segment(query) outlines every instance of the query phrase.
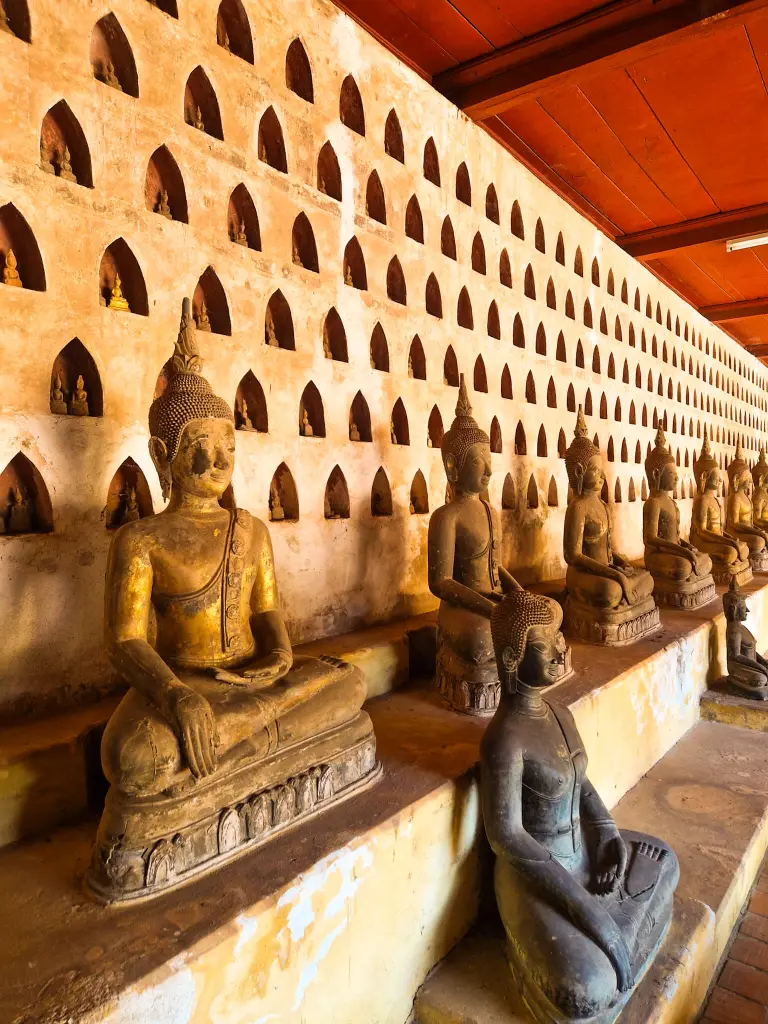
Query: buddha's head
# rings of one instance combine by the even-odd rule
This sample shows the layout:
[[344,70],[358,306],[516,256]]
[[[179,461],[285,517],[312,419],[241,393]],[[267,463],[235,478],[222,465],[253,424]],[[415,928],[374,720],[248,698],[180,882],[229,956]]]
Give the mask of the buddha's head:
[[655,440],[655,447],[645,460],[645,470],[648,481],[652,489],[662,491],[673,491],[678,482],[678,473],[674,458],[667,447],[663,427],[659,425]]
[[706,427],[705,428],[701,451],[698,457],[693,464],[694,473],[698,488],[699,494],[704,494],[706,490],[717,491],[720,484],[720,471],[711,452]]
[[759,448],[759,457],[757,462],[752,469],[752,477],[755,488],[765,488],[768,484],[768,464],[766,461],[764,448]]
[[735,577],[732,577],[730,582],[729,589],[723,596],[723,609],[727,621],[732,622],[738,622],[746,620],[749,611],[747,606],[746,597],[741,591]]
[[469,402],[463,373],[460,378],[459,397],[457,402],[455,420],[444,436],[441,448],[446,475],[456,492],[468,494],[481,494],[487,489],[492,471],[490,443],[489,437],[478,425],[472,415],[472,408]]
[[731,489],[736,492],[748,490],[751,480],[751,473],[748,465],[744,459],[740,442],[737,442],[737,446],[735,456],[729,465],[727,470]]
[[566,467],[569,483],[575,494],[580,495],[586,492],[600,492],[605,478],[600,451],[589,438],[582,407],[579,406],[574,438],[565,454]]
[[166,389],[152,404],[149,411],[150,453],[158,473],[165,499],[169,497],[173,487],[202,498],[217,498],[223,495],[230,483],[234,466],[235,439],[233,414],[228,404],[213,393],[211,386],[201,374],[202,363],[198,352],[189,300],[184,299],[180,328],[174,351],[170,376]]
[[549,598],[519,588],[507,592],[492,613],[490,622],[499,679],[507,688],[513,690],[518,682],[533,687],[546,687],[555,683],[565,651],[565,643],[559,628],[562,621],[562,611],[557,603]]

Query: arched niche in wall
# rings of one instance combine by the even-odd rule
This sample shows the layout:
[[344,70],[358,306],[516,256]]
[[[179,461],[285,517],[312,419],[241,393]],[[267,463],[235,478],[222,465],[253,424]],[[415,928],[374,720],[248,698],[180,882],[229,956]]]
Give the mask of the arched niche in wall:
[[317,169],[317,188],[321,192],[340,202],[342,201],[342,178],[339,163],[334,149],[329,140],[322,147],[318,156]]
[[519,313],[516,313],[513,322],[513,346],[523,349],[525,348],[525,337],[523,324]]
[[139,315],[148,316],[148,300],[145,282],[141,269],[132,251],[123,238],[118,238],[109,245],[102,256],[99,271],[99,291],[101,304],[117,311],[127,311]]
[[410,492],[409,509],[410,513],[419,515],[429,513],[429,508],[428,493],[425,479],[421,470],[417,470],[412,482]]
[[514,454],[520,456],[527,455],[527,442],[525,432],[522,423],[518,422],[515,433],[514,440]]
[[392,516],[393,512],[393,506],[391,489],[387,475],[383,467],[380,467],[375,474],[372,486],[371,495],[371,514],[375,517],[383,517]]
[[130,522],[153,515],[154,511],[149,486],[142,470],[132,458],[128,456],[117,469],[109,485],[104,513],[104,518],[107,529],[112,530]]
[[187,124],[215,138],[223,141],[223,133],[219,103],[208,76],[202,67],[198,66],[191,73],[186,83],[184,98],[184,119]]
[[390,439],[393,444],[402,445],[406,446],[410,444],[410,438],[407,414],[402,399],[398,398],[393,408],[390,421]]
[[562,232],[559,232],[556,243],[555,259],[558,264],[565,266],[565,252]]
[[583,258],[580,246],[577,246],[574,256],[574,273],[578,276],[583,277]]
[[226,336],[231,336],[231,323],[228,303],[224,289],[214,269],[209,266],[202,274],[195,288],[192,299],[192,311],[198,330],[207,331]]
[[536,220],[534,242],[536,250],[542,253],[546,252],[545,234],[541,217]]
[[439,160],[434,140],[430,137],[426,142],[424,147],[423,162],[423,177],[438,187],[440,187],[441,183],[439,165]]
[[488,336],[497,340],[501,339],[500,318],[498,308],[495,300],[492,300],[489,306],[487,318],[487,332]]
[[529,404],[536,404],[536,393],[535,382],[532,374],[529,370],[526,380],[525,394],[526,400]]
[[394,256],[390,261],[387,271],[386,280],[387,295],[390,300],[402,305],[406,305],[407,301],[407,292],[405,279],[401,264],[397,256]]
[[557,400],[556,387],[552,376],[550,377],[547,388],[547,408],[557,408]]
[[460,327],[470,330],[474,329],[473,315],[471,301],[466,287],[462,287],[457,302],[457,322]]
[[314,103],[314,92],[311,66],[305,49],[299,38],[295,38],[290,44],[286,53],[286,66],[285,70],[286,84],[289,90],[293,92],[309,103]]
[[457,169],[456,176],[456,198],[464,204],[471,207],[471,185],[469,173],[465,162],[462,162]]
[[5,30],[27,43],[31,43],[31,27],[29,9],[27,0],[3,0],[3,9],[5,16]]
[[406,208],[405,221],[405,232],[406,236],[419,243],[423,244],[424,238],[423,219],[420,206],[416,195],[412,195],[409,200]]
[[234,406],[235,428],[239,430],[268,433],[268,418],[267,407],[263,389],[253,372],[249,369],[240,381],[236,392]]
[[537,328],[535,342],[535,350],[537,355],[547,356],[547,346],[546,333],[542,322],[540,322]]
[[350,74],[343,80],[340,92],[340,101],[339,106],[341,122],[347,127],[361,136],[365,137],[365,119],[362,99],[355,79]]
[[517,508],[517,497],[514,482],[510,473],[505,474],[502,490],[502,510],[509,511],[515,511]]
[[475,361],[473,376],[473,382],[474,390],[478,392],[487,393],[488,389],[487,375],[485,365],[482,357],[480,354]]
[[366,188],[366,213],[372,219],[386,226],[387,220],[386,205],[383,187],[379,176],[376,170],[373,170],[368,177]]
[[530,475],[526,493],[527,505],[528,509],[537,509],[539,506],[539,494],[537,484],[534,475]]
[[501,376],[501,397],[508,400],[513,400],[513,390],[511,374],[507,363],[505,364]]
[[254,53],[252,35],[247,15],[241,0],[222,0],[218,9],[216,24],[216,36],[218,45],[239,58],[250,64],[254,64]]
[[427,313],[439,319],[443,316],[441,295],[439,285],[434,273],[430,273],[425,288],[425,307]]
[[507,250],[503,249],[500,254],[499,269],[499,279],[501,284],[505,287],[512,289],[512,277],[510,259]]
[[573,297],[570,289],[566,292],[565,307],[565,316],[571,320],[575,320],[575,307]]
[[546,433],[543,424],[539,430],[537,441],[537,457],[547,457],[548,453],[548,447]]
[[263,114],[259,123],[258,134],[258,157],[260,161],[267,164],[281,173],[288,173],[287,158],[282,128],[274,108],[270,106]]
[[372,442],[371,420],[369,407],[362,393],[358,390],[351,404],[349,416],[349,439],[354,442]]
[[0,475],[0,533],[9,534],[45,533],[53,531],[53,518],[51,502],[46,485],[38,469],[22,452],[18,452],[10,461]]
[[148,0],[150,6],[154,7],[171,17],[178,19],[178,12],[176,0]]
[[558,457],[564,458],[568,447],[564,429],[560,428],[558,436],[558,441],[557,445]]
[[553,475],[550,478],[547,495],[547,503],[549,507],[557,507],[559,503],[558,500],[558,494],[557,485]]
[[503,449],[502,431],[498,420],[496,416],[494,416],[491,423],[490,432],[490,449],[492,453],[501,454]]
[[525,229],[520,206],[518,200],[514,200],[511,211],[511,221],[510,228],[513,235],[521,240],[525,240]]
[[261,251],[261,242],[259,220],[254,202],[245,184],[241,183],[235,187],[228,201],[227,216],[227,229],[230,240],[242,246],[257,251]]
[[390,368],[389,352],[387,340],[381,324],[377,322],[374,327],[372,332],[370,344],[370,358],[371,368],[377,370],[384,372],[389,372]]
[[442,222],[441,231],[441,250],[442,254],[453,260],[457,260],[457,254],[455,236],[450,216],[446,216]]
[[473,238],[471,253],[471,263],[473,271],[482,275],[486,275],[486,260],[484,243],[479,230]]
[[423,380],[427,380],[426,367],[426,361],[423,347],[419,337],[415,335],[410,346],[408,358],[408,376],[415,379]]
[[186,193],[183,178],[175,159],[165,145],[161,145],[153,153],[148,162],[145,178],[145,204],[148,209],[172,220],[188,223],[188,211]]
[[11,202],[0,207],[0,283],[13,287],[27,288],[38,291],[46,291],[46,280],[42,258],[34,234],[23,216]]
[[453,347],[449,345],[444,359],[443,370],[444,383],[449,386],[455,387],[459,387],[459,373],[457,359]]
[[343,273],[344,283],[359,290],[367,290],[367,275],[364,257],[359,241],[353,236],[347,244],[345,248],[343,264]]
[[438,406],[434,405],[430,413],[428,421],[427,438],[427,446],[431,448],[439,448],[442,444],[444,433],[444,429],[442,417]]
[[89,57],[95,78],[106,85],[135,98],[139,97],[138,78],[135,62],[130,44],[116,16],[110,12],[97,21],[92,31]]
[[325,437],[326,433],[323,402],[319,392],[314,382],[310,381],[305,388],[301,397],[299,409],[299,435],[306,437]]
[[[51,374],[50,395],[50,409],[53,414],[98,417],[103,415],[103,396],[101,379],[95,362],[87,349],[78,338],[73,338],[58,354],[54,361]],[[82,377],[82,386],[78,385]]]
[[400,123],[394,108],[389,111],[385,125],[384,145],[385,153],[394,159],[401,163],[405,163],[403,137]]
[[319,267],[317,250],[314,233],[310,222],[305,213],[301,212],[294,221],[292,232],[292,260],[294,264],[312,272],[319,273]]
[[292,474],[286,463],[282,462],[276,470],[270,483],[269,498],[270,520],[274,522],[287,521],[299,521],[299,504],[297,488]]
[[332,306],[325,318],[323,326],[323,350],[326,358],[338,361],[348,362],[348,352],[346,331],[337,310]]
[[556,346],[556,360],[562,362],[567,362],[567,356],[564,336],[561,330],[558,335]]
[[282,292],[278,289],[270,298],[265,312],[265,343],[271,347],[295,351],[295,339],[293,322],[290,307]]
[[527,298],[535,300],[536,296],[536,289],[534,273],[530,264],[528,264],[525,271],[524,278],[524,294]]
[[348,489],[345,476],[337,464],[330,473],[325,489],[324,504],[324,515],[326,519],[348,519],[350,514],[350,503]]
[[500,225],[500,219],[498,198],[494,184],[490,183],[487,188],[486,192],[485,211],[486,218],[496,225]]
[[553,280],[552,280],[551,276],[548,280],[546,290],[546,303],[548,308],[555,310],[557,309],[556,292]]
[[88,145],[81,126],[66,101],[62,99],[49,109],[43,118],[40,137],[40,166],[45,171],[56,175],[63,179],[89,188],[93,187],[91,159]]

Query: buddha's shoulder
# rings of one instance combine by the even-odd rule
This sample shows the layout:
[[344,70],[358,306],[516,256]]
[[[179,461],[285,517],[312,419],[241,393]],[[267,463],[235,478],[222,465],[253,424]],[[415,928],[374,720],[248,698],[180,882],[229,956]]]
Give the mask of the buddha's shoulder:
[[434,510],[430,519],[430,526],[435,525],[436,527],[453,521],[457,515],[457,507],[450,503],[441,506]]

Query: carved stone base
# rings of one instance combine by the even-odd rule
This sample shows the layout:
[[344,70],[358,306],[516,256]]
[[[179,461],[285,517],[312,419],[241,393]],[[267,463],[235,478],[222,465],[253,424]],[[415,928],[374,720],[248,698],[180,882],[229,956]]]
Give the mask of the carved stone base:
[[255,763],[240,764],[227,773],[220,772],[177,795],[162,794],[156,797],[130,798],[112,787],[107,799],[85,885],[100,902],[115,903],[150,897],[177,886],[271,840],[274,836],[320,813],[375,781],[382,773],[376,758],[375,738],[369,716],[361,711],[355,719],[310,741],[287,747]]
[[749,558],[750,566],[753,572],[768,572],[768,548],[763,548],[762,551],[752,553]]
[[634,606],[620,606],[616,609],[600,609],[584,605],[569,594],[565,602],[565,629],[568,635],[588,643],[610,646],[626,645],[635,642],[660,628],[659,612],[652,597],[648,597]]
[[721,585],[729,586],[732,578],[735,577],[738,586],[742,586],[748,583],[752,580],[752,570],[747,560],[740,560],[729,566],[718,565],[713,558],[712,576],[716,584]]
[[654,575],[654,587],[653,596],[657,605],[687,609],[697,608],[710,602],[717,596],[714,581],[711,574],[701,577],[693,577],[686,581],[675,581],[668,578]]

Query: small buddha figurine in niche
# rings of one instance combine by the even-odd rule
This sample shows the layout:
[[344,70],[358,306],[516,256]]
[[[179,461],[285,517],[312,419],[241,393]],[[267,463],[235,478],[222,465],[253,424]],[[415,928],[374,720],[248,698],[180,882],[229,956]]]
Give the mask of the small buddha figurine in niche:
[[367,688],[361,671],[333,657],[295,657],[279,607],[271,543],[267,527],[242,509],[224,509],[220,502],[232,479],[235,448],[233,412],[202,376],[189,300],[185,300],[168,386],[150,408],[150,450],[169,507],[123,526],[113,535],[106,573],[105,638],[112,663],[130,688],[107,725],[102,743],[102,765],[110,786],[87,879],[90,890],[106,902],[148,897],[208,870],[247,847],[259,845],[303,815],[318,812],[374,780],[379,772],[371,720],[361,709]]
[[361,438],[359,430],[353,419],[350,423],[349,433],[349,437],[351,441],[355,442],[359,442]]
[[119,91],[123,91],[122,86],[116,74],[114,65],[111,59],[106,58],[103,64],[102,73],[102,81],[109,86]]
[[33,531],[33,514],[32,503],[24,494],[19,486],[15,485],[12,489],[10,510],[8,514],[7,527],[8,533],[26,533]]
[[712,561],[712,573],[715,583],[729,584],[733,576],[741,586],[752,579],[752,572],[748,561],[749,549],[745,543],[723,530],[721,509],[717,494],[720,484],[720,471],[711,453],[706,426],[699,458],[694,460],[693,467],[697,488],[692,510],[690,541],[697,549],[709,555]]
[[492,611],[491,628],[501,690],[499,706],[481,741],[480,754],[482,814],[489,843],[495,855],[494,884],[498,909],[506,932],[508,959],[514,980],[534,1020],[541,1022],[607,1024],[614,1021],[661,944],[671,919],[673,895],[680,874],[676,855],[665,842],[643,833],[619,829],[587,776],[587,754],[569,709],[541,695],[555,681],[561,657],[557,635],[558,612],[549,598],[511,588]]
[[69,148],[65,145],[59,159],[58,176],[63,179],[77,184],[77,178],[72,169],[71,162],[71,156]]
[[730,484],[726,505],[726,522],[728,533],[748,546],[750,565],[753,572],[762,572],[768,570],[768,551],[766,547],[768,536],[764,530],[754,524],[752,501],[749,492],[752,482],[752,476],[748,465],[743,457],[740,441],[736,449],[736,453],[727,470]]
[[312,437],[314,433],[312,426],[309,420],[308,414],[306,409],[302,409],[301,432],[304,437]]
[[205,126],[202,119],[202,115],[200,107],[196,105],[193,122],[193,126],[197,129],[201,131],[205,131]]
[[141,518],[135,488],[131,486],[128,490],[127,494],[123,496],[124,504],[124,509],[121,522],[123,524],[136,521]]
[[40,167],[47,173],[53,175],[56,173],[55,168],[51,159],[51,155],[41,138],[40,145]]
[[62,388],[62,382],[60,374],[57,372],[54,379],[53,386],[51,390],[50,403],[51,412],[58,415],[68,415],[68,410]]
[[[440,693],[455,710],[474,715],[492,713],[498,704],[499,687],[489,623],[490,615],[502,593],[502,580],[515,581],[499,564],[501,529],[498,514],[485,497],[492,471],[489,438],[473,418],[464,378],[462,373],[454,422],[443,438],[441,453],[448,483],[445,504],[432,514],[428,532],[428,570],[430,591],[441,600],[438,616],[436,680]],[[563,675],[571,671],[569,653]]]
[[266,344],[271,347],[279,347],[279,341],[276,334],[274,319],[271,308],[268,307],[265,316],[265,336]]
[[298,244],[294,239],[292,246],[292,260],[294,264],[298,266],[303,268],[303,264]]
[[350,286],[354,285],[351,268],[348,263],[344,268],[344,281],[346,285]]
[[116,273],[114,285],[111,290],[110,299],[108,304],[108,308],[119,311],[130,311],[129,303],[123,295],[121,285],[121,279],[119,273]]
[[723,596],[723,606],[726,622],[727,681],[732,691],[738,695],[757,700],[768,700],[768,661],[759,654],[754,636],[744,624],[749,612],[745,595],[740,589],[733,576],[728,590]]
[[235,404],[235,415],[236,429],[247,431],[255,431],[255,428],[250,418],[246,401],[241,396],[237,396]]
[[283,521],[285,518],[285,512],[281,503],[278,487],[274,479],[270,487],[269,501],[270,513],[270,517],[272,521]]
[[3,284],[13,287],[24,287],[17,268],[18,266],[16,257],[12,248],[9,248],[5,256],[3,272]]
[[202,300],[200,306],[199,312],[196,317],[196,322],[197,330],[210,333],[212,330],[209,318],[207,312],[207,308],[204,300]]
[[708,555],[698,552],[691,544],[680,537],[680,515],[678,506],[672,496],[678,481],[677,467],[673,456],[667,447],[663,429],[659,424],[654,449],[645,460],[645,469],[650,489],[650,495],[643,505],[643,537],[645,548],[644,561],[654,580],[654,597],[657,603],[686,608],[697,608],[716,597],[714,582],[710,572],[712,564]]
[[414,371],[412,355],[409,352],[407,368],[408,372],[408,378],[414,378]]
[[159,194],[157,205],[156,212],[167,219],[173,219],[169,204],[169,198],[167,190],[163,189]]
[[660,628],[659,613],[652,596],[654,582],[650,572],[633,567],[625,556],[614,550],[612,543],[612,522],[609,506],[600,498],[605,479],[600,452],[589,438],[583,412],[579,406],[574,438],[564,456],[572,497],[567,506],[564,525],[564,557],[567,564],[566,582],[568,593],[565,608],[565,619],[568,632],[588,642],[609,645],[630,643]]
[[235,228],[233,241],[244,247],[248,247],[248,241],[244,222],[240,221],[239,228]]
[[766,462],[764,449],[760,447],[759,452],[759,458],[752,470],[753,488],[752,498],[753,516],[754,525],[764,530],[768,530],[768,462]]
[[84,380],[82,375],[78,375],[75,388],[70,399],[69,411],[70,415],[77,416],[89,416],[89,408],[87,398],[87,393],[84,387]]

